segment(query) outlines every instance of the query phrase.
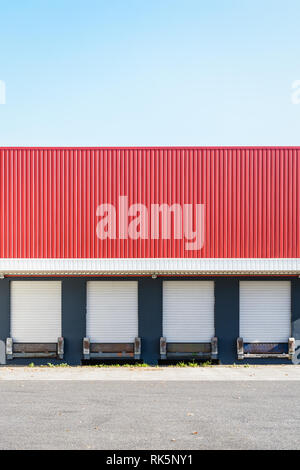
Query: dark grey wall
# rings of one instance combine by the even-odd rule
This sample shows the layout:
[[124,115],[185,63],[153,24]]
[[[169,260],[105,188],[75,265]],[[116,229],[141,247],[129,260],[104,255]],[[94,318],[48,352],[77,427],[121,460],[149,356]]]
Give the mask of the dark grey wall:
[[83,278],[69,278],[62,281],[62,335],[64,338],[64,357],[63,361],[69,364],[80,364],[82,356],[82,341],[86,334],[86,280]]
[[292,335],[295,339],[296,353],[294,356],[293,363],[298,364],[300,363],[300,279],[294,278],[291,283],[292,305]]
[[222,364],[230,364],[237,362],[236,345],[236,341],[239,335],[239,280],[234,278],[222,278],[224,277],[216,279],[215,284],[215,331],[218,341],[219,359]]
[[0,365],[6,364],[6,356],[5,352],[6,338],[10,336],[10,298],[9,279],[2,279],[0,282]]
[[144,362],[150,364],[156,364],[159,359],[159,341],[162,334],[162,280],[158,278],[157,279],[147,278],[141,278],[139,281],[138,300],[139,316],[139,336],[141,337],[142,347],[142,357]]

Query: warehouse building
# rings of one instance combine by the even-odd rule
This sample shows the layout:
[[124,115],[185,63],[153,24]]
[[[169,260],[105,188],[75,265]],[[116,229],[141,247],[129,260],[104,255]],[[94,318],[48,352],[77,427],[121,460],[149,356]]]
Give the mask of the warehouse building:
[[0,148],[0,365],[61,363],[80,364],[89,361],[142,361],[152,364],[183,360],[210,360],[225,364],[240,363],[298,363],[300,336],[300,148],[233,148]]

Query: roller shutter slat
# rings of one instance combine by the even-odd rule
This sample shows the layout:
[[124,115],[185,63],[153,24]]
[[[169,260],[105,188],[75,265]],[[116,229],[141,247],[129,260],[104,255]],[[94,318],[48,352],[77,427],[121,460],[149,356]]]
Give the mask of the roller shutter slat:
[[133,342],[138,335],[138,283],[134,281],[91,281],[87,283],[87,334],[91,342]]
[[61,318],[61,281],[11,281],[11,336],[15,342],[50,342],[57,342],[57,338],[62,335]]
[[287,342],[291,332],[291,287],[289,281],[240,281],[240,336],[244,338],[244,342]]
[[163,286],[163,334],[167,339],[168,342],[210,342],[214,334],[214,282],[210,281],[164,281]]

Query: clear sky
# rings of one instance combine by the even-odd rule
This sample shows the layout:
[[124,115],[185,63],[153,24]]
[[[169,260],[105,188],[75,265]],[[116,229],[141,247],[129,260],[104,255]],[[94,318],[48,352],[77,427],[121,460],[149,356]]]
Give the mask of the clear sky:
[[52,146],[219,145],[300,145],[300,104],[292,104],[292,84],[300,78],[300,0],[25,0],[0,0],[0,79],[6,83],[6,104],[0,104],[0,145],[15,146],[29,145]]

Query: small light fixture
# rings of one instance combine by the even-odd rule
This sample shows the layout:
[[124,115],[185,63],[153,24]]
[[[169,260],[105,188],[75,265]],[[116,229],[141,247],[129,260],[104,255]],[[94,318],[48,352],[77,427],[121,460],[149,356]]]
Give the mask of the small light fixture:
[[152,279],[156,279],[157,278],[157,274],[153,273],[155,274],[152,274]]
[[3,280],[5,277],[3,273],[0,273],[0,280]]

